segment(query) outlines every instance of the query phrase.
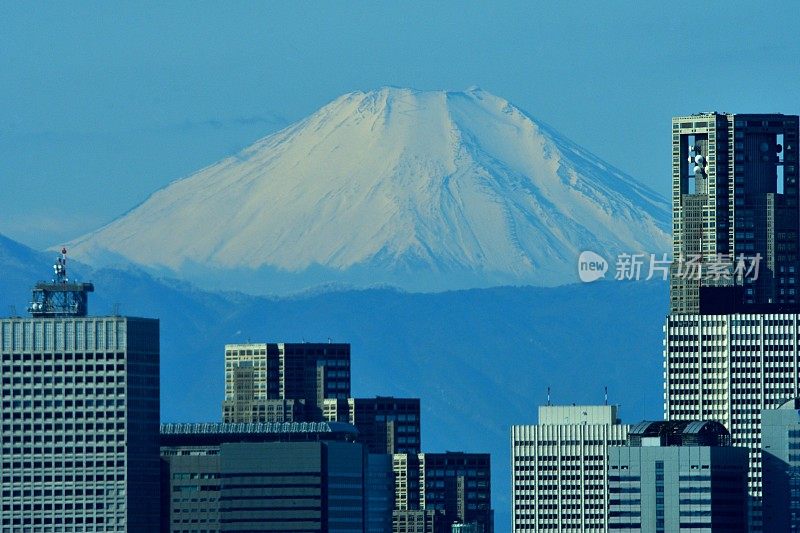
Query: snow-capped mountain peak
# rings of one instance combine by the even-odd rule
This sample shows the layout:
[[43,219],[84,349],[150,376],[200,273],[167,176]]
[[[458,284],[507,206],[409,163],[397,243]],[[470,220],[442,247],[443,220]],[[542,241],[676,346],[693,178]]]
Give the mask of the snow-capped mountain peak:
[[437,290],[509,283],[552,285],[576,281],[575,264],[582,249],[604,252],[659,252],[669,249],[667,203],[659,196],[497,96],[475,87],[462,92],[427,91],[385,87],[378,90],[345,94],[305,119],[259,141],[239,153],[157,191],[148,200],[112,223],[71,243],[71,253],[86,262],[103,263],[124,260],[229,287],[230,272],[261,274],[255,291],[268,292],[288,283],[295,288],[331,281],[363,285],[386,283],[414,290]]

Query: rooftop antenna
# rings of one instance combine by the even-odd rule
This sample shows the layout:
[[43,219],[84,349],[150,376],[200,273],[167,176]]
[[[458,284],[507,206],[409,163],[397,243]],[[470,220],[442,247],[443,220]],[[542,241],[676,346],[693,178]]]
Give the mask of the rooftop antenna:
[[12,318],[16,318],[17,316],[16,306],[14,305],[9,305],[9,309],[10,315]]
[[604,405],[608,406],[608,388],[606,385],[604,388]]
[[332,341],[331,337],[328,337],[328,344],[331,344],[332,342]]
[[53,266],[53,278],[51,282],[39,282],[33,287],[31,303],[27,310],[33,317],[79,317],[86,316],[88,312],[88,293],[95,291],[92,283],[80,283],[69,280],[67,273],[67,249],[63,247]]
[[120,303],[114,303],[112,307],[112,316],[114,316],[116,317],[120,315]]
[[66,284],[69,280],[67,276],[66,263],[67,265],[67,251],[65,247],[62,247],[61,254],[57,257],[56,262],[53,266],[54,272],[54,277],[53,282],[56,283]]
[[547,388],[547,406],[550,406],[551,404],[551,389],[549,385]]

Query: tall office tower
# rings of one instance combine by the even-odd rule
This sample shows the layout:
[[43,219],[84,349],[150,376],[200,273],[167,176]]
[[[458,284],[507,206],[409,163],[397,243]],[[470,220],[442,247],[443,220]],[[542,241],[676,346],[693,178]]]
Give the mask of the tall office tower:
[[[706,302],[701,301],[700,288],[706,286],[741,285],[742,291],[722,300],[726,303],[763,304],[798,304],[798,225],[800,221],[798,206],[798,117],[794,115],[766,114],[722,114],[714,112],[672,118],[673,186],[673,264],[670,288],[670,308],[672,313],[698,313]],[[746,274],[751,262],[738,263],[739,257],[761,257],[757,278],[754,273]]]
[[[664,349],[664,415],[667,420],[717,420],[730,429],[733,444],[750,448],[750,528],[756,531],[761,529],[761,410],[776,407],[788,398],[798,397],[797,360],[798,314],[797,285],[798,265],[798,117],[786,115],[732,115],[705,113],[673,119],[673,250],[676,259],[700,256],[701,273],[687,261],[673,263],[670,287],[670,314],[666,319]],[[739,256],[762,259],[740,261]],[[750,267],[757,265],[757,279]]]
[[328,399],[324,400],[324,420],[348,422],[356,426],[359,432],[359,438],[367,447],[370,453],[391,454],[415,454],[420,452],[420,399],[414,398],[375,397],[377,398],[350,398],[346,400]]
[[491,466],[490,455],[485,453],[445,452],[443,453],[422,453],[418,454],[420,465],[420,496],[425,508],[444,511],[445,519],[449,524],[455,523],[477,524],[483,528],[484,533],[493,533],[494,513],[491,507]]
[[424,533],[437,533],[455,522],[479,525],[485,533],[493,533],[493,511],[491,507],[491,467],[489,454],[455,452],[439,453],[395,454],[393,458],[395,477],[395,505],[393,533],[416,531]]
[[93,285],[68,280],[65,249],[54,266],[55,278],[51,283],[38,282],[34,289],[29,318],[0,319],[0,387],[2,427],[0,453],[0,531],[153,532],[159,527],[159,466],[158,445],[159,409],[159,320],[116,316],[88,317],[88,293],[93,291]]
[[653,533],[669,531],[697,531],[731,533],[747,531],[747,483],[748,449],[730,446],[730,434],[720,423],[711,421],[681,422],[642,422],[631,427],[626,446],[609,447],[608,465],[609,519],[608,529],[612,531]]
[[161,454],[164,461],[163,486],[163,514],[162,531],[173,533],[255,531],[354,533],[364,531],[367,513],[366,504],[367,465],[364,447],[353,440],[357,430],[348,424],[321,422],[298,423],[204,424],[166,424],[161,427]]
[[606,459],[609,446],[625,444],[629,426],[621,424],[617,416],[617,406],[539,406],[538,425],[514,425],[511,432],[513,485],[512,489],[513,511],[512,516],[513,532],[561,531],[604,531],[607,525],[606,490],[607,486]]
[[254,344],[230,344],[225,346],[225,397],[223,403],[223,422],[248,422],[323,421],[323,403],[325,399],[347,399],[350,395],[350,344],[333,343],[258,343]]
[[800,397],[786,402],[776,409],[762,410],[762,454],[763,476],[763,503],[764,531],[776,532],[800,531]]

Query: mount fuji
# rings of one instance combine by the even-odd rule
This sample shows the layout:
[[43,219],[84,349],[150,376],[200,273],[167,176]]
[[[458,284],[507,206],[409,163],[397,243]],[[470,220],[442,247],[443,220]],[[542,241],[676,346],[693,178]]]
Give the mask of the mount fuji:
[[211,288],[238,289],[253,293],[286,293],[329,283],[360,287],[390,285],[413,291],[435,291],[515,284],[550,286],[576,282],[577,255],[588,248],[609,257],[621,252],[662,252],[669,249],[669,207],[663,198],[501,98],[477,88],[453,92],[384,88],[369,92],[354,92],[340,97],[307,118],[261,140],[237,154],[163,188],[127,214],[67,245],[72,256],[95,266],[131,263]]

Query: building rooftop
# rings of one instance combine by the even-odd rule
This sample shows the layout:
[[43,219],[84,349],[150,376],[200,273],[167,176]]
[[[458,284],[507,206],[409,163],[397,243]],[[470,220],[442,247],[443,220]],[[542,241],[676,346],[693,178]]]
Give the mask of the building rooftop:
[[260,442],[279,441],[354,440],[359,433],[353,425],[340,422],[300,422],[268,423],[169,423],[161,425],[161,446],[180,445],[216,445],[226,442]]
[[725,426],[715,421],[643,421],[632,426],[628,435],[628,446],[731,446],[730,434]]
[[548,405],[539,407],[538,425],[608,425],[619,424],[620,422],[617,416],[617,405]]

